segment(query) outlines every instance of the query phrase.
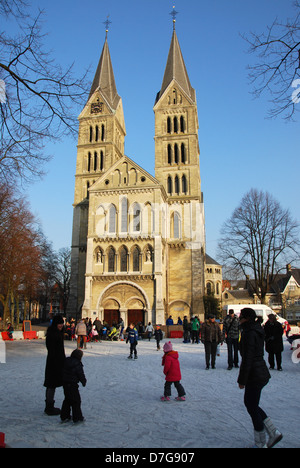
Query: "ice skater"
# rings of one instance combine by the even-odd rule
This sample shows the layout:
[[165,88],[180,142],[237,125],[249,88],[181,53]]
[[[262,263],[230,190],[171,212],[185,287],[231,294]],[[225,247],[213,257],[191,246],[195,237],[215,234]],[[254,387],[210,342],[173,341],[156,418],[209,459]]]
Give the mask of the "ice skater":
[[128,359],[132,359],[134,353],[134,359],[136,359],[138,358],[137,354],[137,350],[136,347],[138,343],[138,333],[133,323],[131,323],[127,331],[128,333],[126,343],[130,342],[130,354],[128,357]]
[[164,389],[164,394],[161,398],[161,401],[170,401],[171,393],[171,387],[173,382],[178,394],[178,395],[175,399],[178,401],[185,401],[185,390],[180,382],[182,377],[181,374],[178,352],[173,350],[172,342],[168,341],[163,347],[164,353],[162,360],[162,364],[164,367],[164,374],[166,375],[166,379]]
[[72,414],[73,422],[75,423],[84,421],[81,409],[81,400],[78,383],[81,382],[84,388],[87,382],[84,372],[81,360],[84,353],[79,349],[75,349],[72,353],[70,357],[66,359],[63,374],[63,385],[65,398],[62,407],[60,416],[62,421],[63,422],[71,420],[71,408],[72,410]]
[[160,349],[160,342],[163,338],[163,334],[161,329],[159,325],[156,325],[156,329],[154,333],[154,337],[156,341],[157,351],[161,350]]
[[[262,390],[268,383],[271,377],[264,359],[264,331],[261,325],[257,320],[256,314],[254,310],[250,308],[245,308],[241,310],[240,319],[240,325],[242,330],[242,334],[240,348],[242,359],[238,381],[239,389],[245,389],[244,402],[247,410],[252,420],[254,431],[255,448],[271,448],[279,442],[283,436],[276,428],[269,417],[259,405]],[[269,436],[268,442],[267,435]]]

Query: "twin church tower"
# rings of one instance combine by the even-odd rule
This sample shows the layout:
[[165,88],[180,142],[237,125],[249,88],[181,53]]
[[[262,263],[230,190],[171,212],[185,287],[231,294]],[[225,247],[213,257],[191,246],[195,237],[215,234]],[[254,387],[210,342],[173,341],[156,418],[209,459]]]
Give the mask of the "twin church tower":
[[199,162],[198,119],[196,94],[191,85],[176,33],[174,17],[173,35],[161,88],[157,94],[154,107],[155,123],[155,177],[138,165],[135,161],[124,154],[124,144],[126,133],[122,100],[117,91],[108,43],[107,34],[88,100],[79,117],[79,130],[75,185],[71,270],[71,283],[68,316],[90,317],[93,321],[97,318],[110,324],[122,318],[126,326],[131,322],[164,324],[170,314],[176,324],[178,317],[197,315],[202,319],[204,315],[203,298],[205,288],[204,281],[205,247],[205,221]]

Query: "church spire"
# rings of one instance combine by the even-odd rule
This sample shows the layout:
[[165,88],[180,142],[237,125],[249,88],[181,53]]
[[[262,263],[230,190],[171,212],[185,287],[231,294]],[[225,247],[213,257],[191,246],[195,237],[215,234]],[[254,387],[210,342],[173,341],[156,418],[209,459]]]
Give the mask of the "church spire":
[[191,85],[179,43],[176,32],[175,23],[176,25],[176,17],[178,13],[175,11],[175,7],[173,7],[173,11],[170,13],[173,18],[173,34],[166,67],[165,70],[162,86],[160,92],[158,93],[156,102],[158,102],[170,84],[171,84],[174,79],[192,101],[195,102],[196,99],[195,92]]
[[108,30],[108,26],[111,22],[107,19],[104,24],[106,25],[106,36],[105,41],[100,59],[95,75],[92,86],[90,91],[89,100],[96,90],[99,89],[102,93],[110,107],[115,111],[117,107],[120,99],[120,97],[117,92],[117,90],[114,75],[110,53],[108,43],[107,36]]

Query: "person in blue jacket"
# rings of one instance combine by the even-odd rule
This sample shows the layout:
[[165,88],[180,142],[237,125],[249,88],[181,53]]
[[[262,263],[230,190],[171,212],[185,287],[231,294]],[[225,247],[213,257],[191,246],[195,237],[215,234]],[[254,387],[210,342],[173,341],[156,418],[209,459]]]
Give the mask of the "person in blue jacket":
[[137,350],[136,348],[138,340],[138,333],[133,323],[131,323],[127,331],[128,333],[126,343],[130,342],[130,354],[128,357],[128,359],[132,359],[134,353],[134,359],[137,359]]
[[171,314],[168,319],[166,321],[166,325],[173,325],[174,324]]

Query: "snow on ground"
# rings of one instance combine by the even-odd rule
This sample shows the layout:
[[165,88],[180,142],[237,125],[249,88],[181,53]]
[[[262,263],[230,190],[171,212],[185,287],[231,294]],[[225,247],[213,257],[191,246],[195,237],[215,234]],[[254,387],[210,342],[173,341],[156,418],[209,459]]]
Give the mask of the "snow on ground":
[[[238,370],[227,371],[227,353],[226,344],[222,347],[216,370],[205,371],[204,348],[202,344],[183,344],[181,339],[172,340],[175,349],[179,351],[182,374],[182,380],[187,396],[186,402],[161,402],[159,397],[163,394],[164,378],[161,363],[162,351],[156,352],[156,342],[140,341],[138,345],[139,360],[135,361],[127,360],[129,345],[124,342],[107,342],[88,344],[83,359],[84,368],[88,382],[85,388],[80,385],[84,423],[75,425],[71,423],[60,424],[60,417],[49,417],[44,414],[44,390],[43,383],[46,354],[45,341],[18,341],[6,343],[6,364],[0,364],[0,432],[6,433],[6,443],[13,447],[54,448],[84,447],[176,449],[214,447],[245,447],[253,444],[253,431],[251,422],[243,403],[243,391],[238,389],[237,380]],[[300,386],[300,364],[292,364],[290,346],[286,341],[283,359],[283,372],[273,371],[270,383],[263,391],[261,405],[284,434],[284,440],[277,446],[284,448],[300,448],[299,390]],[[56,390],[56,406],[60,406],[63,400],[63,389]],[[73,342],[65,342],[66,356],[70,355],[75,346]],[[176,396],[174,386],[172,398]]]

